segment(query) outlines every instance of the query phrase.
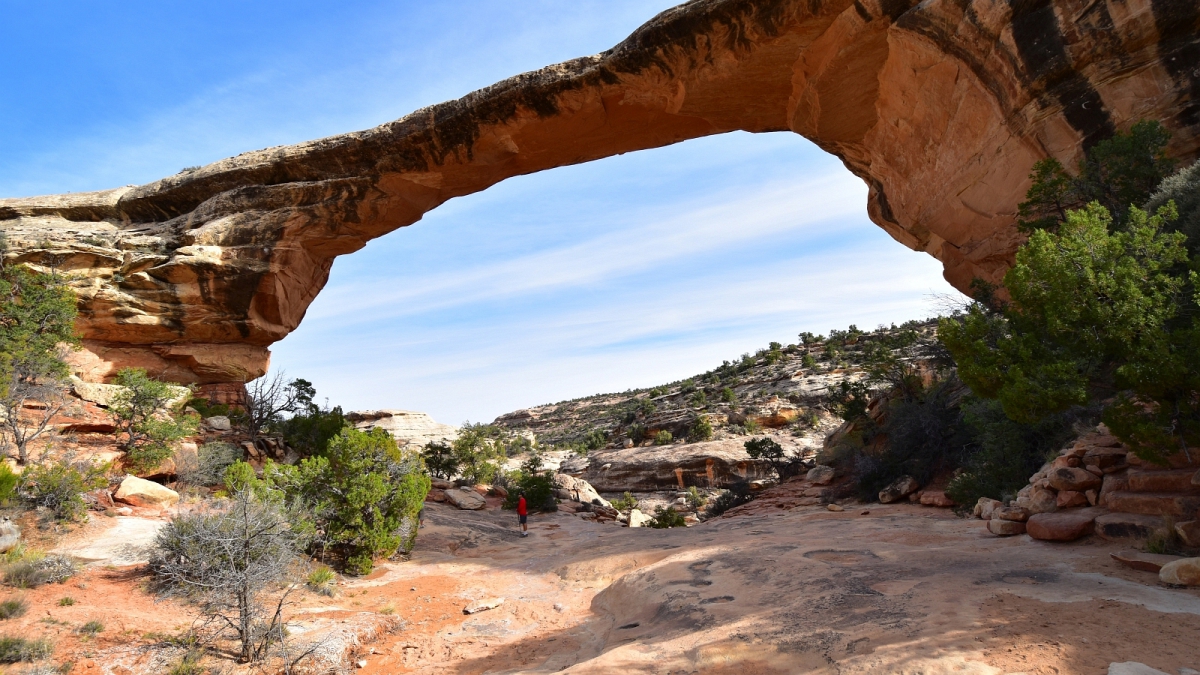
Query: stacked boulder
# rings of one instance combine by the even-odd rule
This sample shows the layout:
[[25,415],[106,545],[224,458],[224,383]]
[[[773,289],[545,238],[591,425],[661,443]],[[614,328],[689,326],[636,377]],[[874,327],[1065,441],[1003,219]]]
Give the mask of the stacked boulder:
[[1027,486],[1007,505],[985,498],[975,506],[975,516],[988,521],[989,532],[1002,536],[1026,533],[1036,539],[1051,541],[1071,541],[1093,533],[1108,539],[1144,539],[1165,526],[1165,518],[1176,521],[1175,529],[1186,546],[1200,546],[1200,459],[1183,452],[1170,458],[1167,466],[1158,466],[1140,459],[1110,433],[1104,425],[1099,425],[1093,432],[1083,435],[1031,477]]

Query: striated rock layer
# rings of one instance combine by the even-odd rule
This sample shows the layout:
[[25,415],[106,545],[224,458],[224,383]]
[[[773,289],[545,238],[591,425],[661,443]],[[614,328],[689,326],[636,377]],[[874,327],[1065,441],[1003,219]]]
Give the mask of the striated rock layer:
[[974,276],[998,280],[1020,241],[1012,222],[1033,162],[1052,155],[1072,165],[1085,147],[1142,118],[1160,119],[1176,134],[1172,154],[1191,159],[1200,144],[1200,9],[1194,0],[835,0],[695,0],[657,16],[612,50],[527,73],[370,130],[248,153],[139,187],[0,201],[0,227],[9,236],[9,257],[74,273],[85,348],[76,365],[82,378],[102,381],[124,365],[139,365],[174,381],[207,383],[240,382],[266,371],[269,345],[293,331],[326,281],[334,257],[360,249],[369,240],[416,221],[444,201],[485,189],[505,178],[733,130],[794,131],[834,154],[869,185],[869,217],[904,245],[939,258],[949,281],[964,290]]

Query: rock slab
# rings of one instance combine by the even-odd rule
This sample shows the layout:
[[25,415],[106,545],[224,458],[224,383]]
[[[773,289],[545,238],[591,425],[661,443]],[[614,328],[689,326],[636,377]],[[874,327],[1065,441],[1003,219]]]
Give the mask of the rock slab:
[[139,478],[128,474],[123,480],[114,496],[116,500],[133,506],[146,507],[171,507],[178,503],[179,499],[178,493],[157,483]]
[[1095,520],[1099,514],[1091,509],[1081,509],[1054,513],[1041,513],[1030,516],[1026,524],[1028,534],[1033,538],[1045,541],[1073,541],[1093,532]]
[[473,489],[468,487],[460,487],[462,488],[448,490],[444,491],[445,500],[460,509],[467,510],[478,510],[482,509],[486,506],[486,502],[485,498]]
[[1109,554],[1115,560],[1135,570],[1159,573],[1164,566],[1181,558],[1177,556],[1148,553],[1130,549]]
[[892,503],[908,497],[919,489],[919,484],[916,479],[910,476],[902,476],[879,492],[878,498],[881,503]]
[[1183,558],[1166,564],[1159,570],[1159,579],[1164,583],[1181,586],[1200,586],[1200,558]]
[[501,597],[479,600],[468,605],[463,609],[463,613],[469,615],[497,608],[503,604],[505,599]]

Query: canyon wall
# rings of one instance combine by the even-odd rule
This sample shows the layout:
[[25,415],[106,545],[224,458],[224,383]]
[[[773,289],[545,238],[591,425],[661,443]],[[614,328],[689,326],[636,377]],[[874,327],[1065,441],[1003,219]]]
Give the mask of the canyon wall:
[[939,258],[951,283],[964,290],[974,277],[999,280],[1020,241],[1013,219],[1033,162],[1051,155],[1072,166],[1087,146],[1144,118],[1162,120],[1174,133],[1173,156],[1194,159],[1200,149],[1200,4],[1192,0],[817,0],[694,0],[657,16],[612,50],[527,73],[372,129],[244,154],[140,186],[99,192],[0,200],[0,227],[8,237],[7,258],[68,272],[79,298],[78,328],[85,343],[74,364],[83,379],[102,381],[127,364],[178,382],[237,383],[265,372],[271,344],[294,330],[327,280],[334,257],[358,250],[369,240],[414,222],[446,200],[485,189],[505,178],[730,131],[799,133],[835,155],[869,186],[869,216],[899,242]]

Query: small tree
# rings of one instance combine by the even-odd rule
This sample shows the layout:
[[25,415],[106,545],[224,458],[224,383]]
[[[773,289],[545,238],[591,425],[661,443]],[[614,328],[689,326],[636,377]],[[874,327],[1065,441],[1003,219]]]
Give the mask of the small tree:
[[782,447],[775,441],[767,437],[763,437],[745,441],[744,447],[751,458],[766,461],[776,473],[781,482],[802,472],[805,467],[800,458],[788,455]]
[[267,429],[278,425],[284,413],[313,414],[320,409],[313,402],[316,392],[310,381],[299,379],[286,381],[283,371],[278,371],[271,375],[265,375],[248,384],[245,411],[245,422],[248,435],[255,440]]
[[422,453],[427,470],[435,477],[448,480],[458,473],[459,460],[451,445],[445,442],[431,441],[424,446]]
[[188,598],[197,602],[212,640],[227,635],[235,636],[240,647],[239,656],[243,662],[259,662],[265,659],[271,646],[285,639],[284,608],[297,583],[288,583],[276,597],[270,597],[280,584],[287,582],[296,559],[296,550],[301,544],[279,505],[256,497],[250,489],[234,492],[230,501],[222,507],[178,515],[164,526],[156,536],[149,564],[164,595]]
[[488,425],[466,423],[462,426],[459,437],[452,444],[454,454],[458,461],[459,472],[464,480],[476,484],[490,481],[498,469],[496,461],[504,456],[502,449],[498,448],[494,438],[494,429]]
[[289,494],[297,495],[323,534],[315,543],[324,549],[332,549],[343,557],[347,571],[356,574],[370,574],[375,558],[390,556],[398,550],[410,551],[416,536],[416,517],[430,488],[430,482],[419,453],[399,450],[390,434],[378,428],[365,432],[347,428],[331,441],[325,455],[306,459],[287,477],[290,467],[277,467],[291,483],[284,488]]
[[148,470],[157,466],[172,453],[172,444],[189,435],[195,433],[197,422],[191,414],[177,419],[166,409],[179,394],[178,389],[169,384],[149,377],[143,368],[124,368],[117,373],[116,383],[125,388],[115,395],[110,405],[110,411],[116,419],[119,433],[126,435],[122,446],[126,449],[129,462],[135,470]]
[[96,464],[88,460],[68,456],[55,461],[45,457],[31,465],[20,475],[19,492],[30,505],[48,508],[57,521],[80,521],[86,516],[87,507],[81,494],[107,485],[108,464]]
[[[27,464],[29,444],[47,430],[50,420],[65,406],[64,381],[70,373],[65,361],[65,349],[78,343],[73,328],[76,311],[76,298],[60,275],[36,272],[23,265],[5,263],[6,241],[0,232],[0,425],[16,448],[18,460]],[[35,401],[41,405],[33,409],[26,405]]]
[[711,440],[713,433],[713,428],[706,415],[699,415],[688,430],[687,440],[690,442],[698,442]]

